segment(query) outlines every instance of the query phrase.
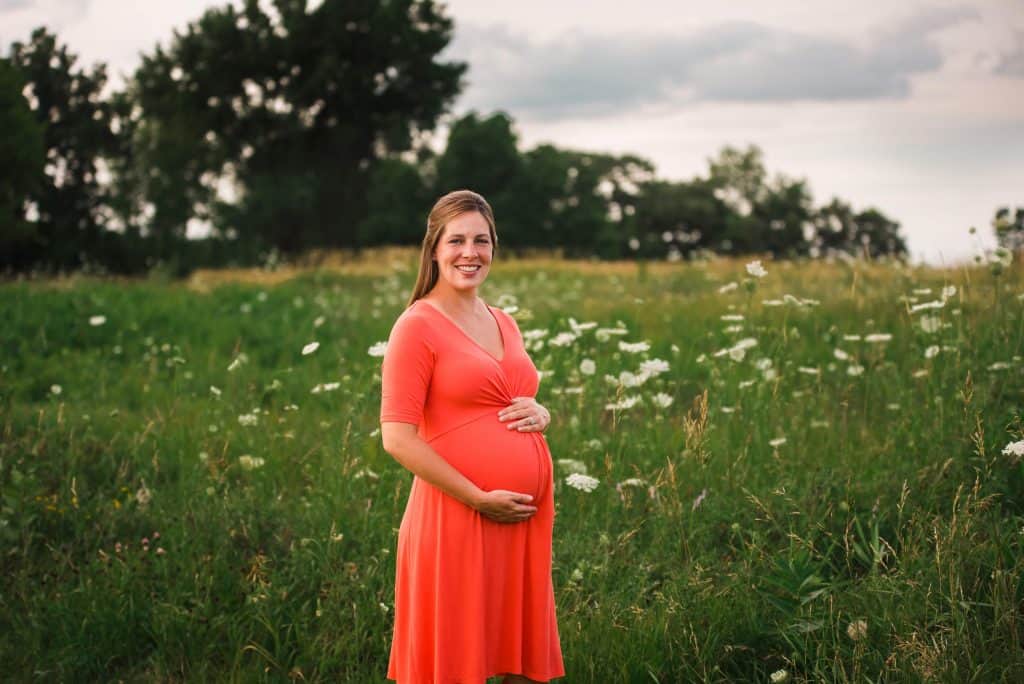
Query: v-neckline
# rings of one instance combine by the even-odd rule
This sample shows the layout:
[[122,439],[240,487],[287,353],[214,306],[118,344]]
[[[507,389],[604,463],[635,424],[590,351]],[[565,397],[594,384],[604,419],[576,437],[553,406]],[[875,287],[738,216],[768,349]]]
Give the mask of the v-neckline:
[[420,299],[423,305],[428,307],[434,311],[457,330],[480,350],[495,362],[501,364],[507,356],[506,337],[501,325],[500,321],[493,311],[490,305],[484,304],[496,324],[501,342],[502,354],[501,358],[496,357],[451,318],[437,307],[428,301]]

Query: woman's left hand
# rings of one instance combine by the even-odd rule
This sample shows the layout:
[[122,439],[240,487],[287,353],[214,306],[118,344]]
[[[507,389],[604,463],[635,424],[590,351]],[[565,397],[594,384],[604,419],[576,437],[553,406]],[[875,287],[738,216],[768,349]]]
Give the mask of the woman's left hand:
[[515,397],[512,404],[500,411],[498,415],[501,422],[506,422],[508,429],[523,432],[542,432],[547,428],[551,421],[550,413],[532,397]]

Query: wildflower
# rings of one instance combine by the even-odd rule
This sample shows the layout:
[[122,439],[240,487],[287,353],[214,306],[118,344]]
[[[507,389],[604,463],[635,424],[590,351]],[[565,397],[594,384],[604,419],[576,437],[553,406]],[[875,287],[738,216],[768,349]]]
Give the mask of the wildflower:
[[798,368],[798,372],[809,375],[820,375],[820,369],[815,367],[806,367],[802,366]]
[[525,341],[533,342],[541,339],[549,334],[549,331],[545,329],[530,329],[523,332],[522,336]]
[[318,328],[324,324],[326,320],[325,316],[321,315],[316,318],[313,323],[314,328]]
[[783,437],[778,437],[780,438],[775,438],[769,441],[768,443],[771,447],[776,448],[786,443],[787,438]]
[[247,355],[243,353],[239,353],[233,360],[229,365],[227,369],[229,372],[233,372],[243,364],[247,363],[248,359]]
[[746,380],[738,382],[738,389],[745,389],[756,384],[756,380],[750,379],[752,380]]
[[762,371],[763,379],[769,381],[776,379],[778,375],[777,371],[773,368],[767,368]]
[[237,420],[239,424],[244,427],[252,427],[257,425],[258,421],[258,415],[254,412],[250,413],[239,415]]
[[1003,449],[1001,454],[1005,455],[1011,455],[1019,458],[1024,456],[1024,440],[1019,441],[1008,443]]
[[865,336],[863,341],[870,343],[874,343],[887,342],[892,339],[892,335],[888,333],[873,333]]
[[624,386],[622,387],[630,388],[640,386],[650,377],[644,373],[635,374],[629,371],[622,371],[618,377],[617,384]]
[[241,467],[246,470],[251,470],[262,467],[266,461],[261,457],[255,457],[247,454],[245,455],[239,456],[238,460]]
[[842,349],[836,348],[834,351],[834,357],[839,360],[849,360],[849,354]]
[[650,344],[644,341],[634,343],[630,343],[623,341],[619,341],[618,346],[620,351],[631,353],[639,353],[648,351],[650,348]]
[[719,409],[722,413],[729,414],[735,412],[736,408],[731,406],[723,406]]
[[656,406],[663,408],[667,408],[672,405],[674,399],[672,396],[662,392],[660,392],[652,396],[652,400]]
[[556,463],[560,468],[565,470],[569,473],[587,474],[588,469],[586,465],[583,461],[576,459],[557,459]]
[[596,370],[596,364],[594,360],[587,358],[581,361],[579,368],[580,372],[584,375],[591,376],[595,374]]
[[632,408],[641,401],[641,397],[638,395],[623,397],[620,401],[613,403],[606,404],[605,409],[608,410],[623,410]]
[[732,291],[736,290],[739,284],[733,281],[726,284],[722,286],[718,289],[718,294],[725,294]]
[[54,395],[59,395],[62,393],[62,389],[61,385],[57,384],[53,384],[50,388],[50,392]]
[[789,681],[789,675],[788,671],[784,669],[780,669],[770,674],[770,680],[771,684],[784,684]]
[[912,374],[912,378],[921,378],[926,377],[930,372],[926,369],[919,369]]
[[166,552],[163,547],[157,547],[155,551],[156,555],[164,555]]
[[370,346],[367,353],[373,357],[383,357],[385,353],[387,346],[387,341],[380,341]]
[[767,275],[767,271],[763,267],[760,260],[754,260],[746,265],[746,270],[749,275],[758,278],[762,278]]
[[605,342],[609,340],[611,335],[620,336],[628,334],[628,330],[623,327],[619,327],[615,328],[600,328],[596,331],[595,336],[598,341]]
[[720,320],[724,321],[733,322],[743,321],[745,317],[741,314],[728,314],[720,316]]
[[95,327],[101,326],[105,324],[107,320],[105,316],[101,315],[94,315],[89,318],[89,325]]
[[135,498],[140,507],[144,507],[148,505],[152,498],[152,492],[144,484],[136,491]]
[[1005,370],[1010,367],[1009,363],[1005,362],[996,362],[988,366],[988,371],[996,371]]
[[740,324],[735,324],[722,329],[726,333],[737,333],[743,331],[743,326]]
[[771,359],[762,357],[762,358],[757,359],[754,363],[755,368],[759,370],[763,371],[772,367],[773,363]]
[[589,493],[595,490],[599,483],[599,480],[588,475],[577,473],[570,473],[565,479],[566,484],[578,490]]
[[862,375],[864,371],[864,366],[855,363],[848,366],[847,370],[847,374],[854,377]]
[[860,619],[850,623],[847,627],[847,634],[852,641],[859,641],[866,637],[867,633],[867,621]]
[[567,320],[573,332],[578,335],[583,332],[597,327],[597,322],[591,321],[579,323],[573,318],[571,317]]
[[694,511],[698,508],[706,497],[708,492],[708,491],[705,487],[701,492],[695,499],[692,504],[691,510]]
[[936,300],[927,302],[911,306],[910,313],[915,313],[919,311],[933,309],[942,309],[945,305],[945,300]]
[[571,332],[563,332],[559,333],[549,340],[548,344],[552,346],[561,347],[565,347],[570,345],[576,340],[576,335]]
[[340,386],[340,382],[328,382],[330,383],[317,384],[311,391],[312,394],[318,394],[322,392],[327,392],[337,390]]
[[314,341],[307,344],[303,347],[301,351],[302,355],[307,355],[311,354],[317,350],[320,346],[319,342]]
[[366,478],[374,481],[379,480],[380,476],[376,472],[371,469],[367,468],[363,468],[353,474],[353,479],[361,479]]
[[921,317],[919,324],[923,332],[931,334],[937,332],[941,327],[942,322],[940,317],[936,316],[930,316],[926,315]]
[[941,295],[944,300],[948,300],[957,294],[957,289],[955,285],[945,286],[942,290]]
[[597,451],[602,449],[603,445],[601,440],[595,438],[588,441],[584,444],[585,449],[590,450]]
[[640,369],[641,373],[651,376],[656,376],[670,369],[669,363],[661,359],[652,359],[642,362],[640,365]]
[[929,359],[933,358],[940,353],[940,347],[937,345],[931,345],[925,349],[924,354],[924,358]]
[[728,350],[728,354],[733,361],[739,362],[743,360],[745,356],[745,349],[741,347],[735,346]]
[[219,398],[222,394],[221,390],[215,386],[211,385],[209,389],[210,389],[211,394],[215,397]]
[[763,306],[774,307],[782,306],[786,303],[782,300],[776,299],[770,299],[768,300],[763,300],[762,303]]
[[860,335],[856,334],[847,334],[843,336],[844,341],[859,341],[862,339]]

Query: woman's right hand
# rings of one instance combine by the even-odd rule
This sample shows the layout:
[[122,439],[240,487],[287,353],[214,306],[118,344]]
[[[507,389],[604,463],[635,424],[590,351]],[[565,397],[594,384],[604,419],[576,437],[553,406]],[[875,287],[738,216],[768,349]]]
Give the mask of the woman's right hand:
[[504,523],[513,523],[522,522],[528,519],[536,513],[537,507],[529,504],[533,499],[531,495],[505,490],[491,490],[483,493],[476,503],[475,509],[486,517],[494,521]]

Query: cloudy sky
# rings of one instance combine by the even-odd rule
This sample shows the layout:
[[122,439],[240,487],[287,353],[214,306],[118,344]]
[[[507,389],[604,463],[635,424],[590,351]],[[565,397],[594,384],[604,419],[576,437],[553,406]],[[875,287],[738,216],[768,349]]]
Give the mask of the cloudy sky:
[[[654,161],[662,178],[687,179],[706,171],[707,159],[725,145],[760,145],[769,171],[807,178],[818,204],[838,195],[858,209],[873,205],[902,223],[913,257],[935,263],[956,263],[993,244],[989,222],[997,205],[1024,205],[1024,0],[980,0],[923,2],[740,0],[717,4],[654,0],[519,0],[515,3],[477,0],[452,0],[446,4],[456,23],[456,38],[446,54],[469,62],[468,87],[456,105],[457,112],[505,110],[514,118],[524,147],[544,142],[587,150],[638,154]],[[46,24],[86,62],[105,61],[114,75],[131,72],[140,55],[216,3],[199,0],[0,0],[0,44],[26,38],[34,25]],[[972,224],[980,229],[977,237],[967,235]]]

